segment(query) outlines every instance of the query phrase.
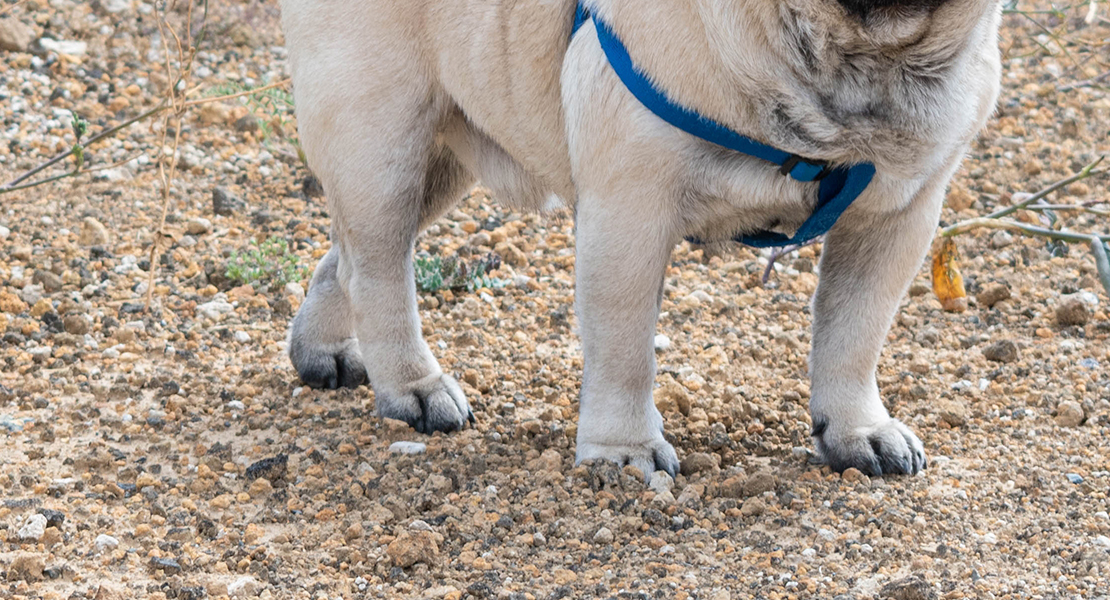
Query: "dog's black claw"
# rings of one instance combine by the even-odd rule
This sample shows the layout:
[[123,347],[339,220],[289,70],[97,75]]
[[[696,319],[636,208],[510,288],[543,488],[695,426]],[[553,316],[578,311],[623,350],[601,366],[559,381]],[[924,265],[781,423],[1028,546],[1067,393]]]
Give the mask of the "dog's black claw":
[[[669,459],[669,457],[665,455],[658,450],[653,451],[653,458],[654,466],[656,471],[662,470],[669,474],[672,479],[677,477],[679,464],[677,462]],[[649,476],[651,474],[645,474]]]

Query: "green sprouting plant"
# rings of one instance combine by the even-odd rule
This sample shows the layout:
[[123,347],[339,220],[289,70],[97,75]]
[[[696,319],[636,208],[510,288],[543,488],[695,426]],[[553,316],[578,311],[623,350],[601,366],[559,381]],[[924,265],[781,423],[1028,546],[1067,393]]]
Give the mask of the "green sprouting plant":
[[301,281],[307,274],[307,269],[299,263],[297,256],[290,252],[288,243],[282,238],[272,237],[260,243],[252,240],[250,246],[242,250],[233,252],[228,262],[226,276],[237,284],[256,283],[260,286],[283,287],[288,283]]
[[416,283],[419,290],[428,293],[432,293],[447,289],[454,290],[466,290],[472,292],[483,287],[490,288],[502,287],[505,282],[487,275],[500,267],[500,258],[497,254],[491,253],[468,262],[456,256],[443,257],[420,254],[415,257],[414,266]]
[[87,131],[88,123],[74,112],[71,121],[71,126],[76,140],[70,149],[75,161],[75,170],[79,171],[85,163],[84,147],[82,144],[82,139]]

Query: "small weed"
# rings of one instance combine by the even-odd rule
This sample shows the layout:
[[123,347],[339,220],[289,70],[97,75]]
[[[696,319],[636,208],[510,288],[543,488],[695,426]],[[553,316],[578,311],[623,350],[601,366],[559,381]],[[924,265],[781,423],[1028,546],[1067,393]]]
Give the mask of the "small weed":
[[273,237],[260,243],[252,241],[250,247],[232,254],[227,265],[226,276],[238,284],[257,283],[259,287],[281,288],[288,283],[301,281],[307,274],[307,269],[299,264],[298,258],[290,252],[288,244],[284,239]]
[[446,289],[474,291],[483,287],[490,288],[502,287],[505,283],[496,278],[492,278],[487,274],[499,268],[501,259],[497,254],[492,253],[468,262],[456,256],[443,257],[424,254],[417,255],[414,262],[416,285],[421,292],[432,293]]
[[[242,96],[242,101],[258,124],[263,145],[269,147],[275,137],[288,141],[294,148],[297,157],[304,165],[306,161],[298,139],[288,133],[293,129],[290,125],[290,118],[294,109],[294,100],[291,92],[280,88],[271,88]],[[229,82],[212,88],[207,94],[212,97],[237,94],[238,93],[249,92],[253,89],[238,82]]]

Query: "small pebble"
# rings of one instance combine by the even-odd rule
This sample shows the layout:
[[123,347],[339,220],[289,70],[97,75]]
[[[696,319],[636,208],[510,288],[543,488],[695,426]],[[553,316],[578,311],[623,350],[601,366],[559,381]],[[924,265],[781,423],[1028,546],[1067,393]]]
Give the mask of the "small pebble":
[[390,444],[389,451],[394,454],[421,454],[425,453],[427,449],[426,444],[420,442],[401,441]]
[[990,238],[991,247],[997,249],[1005,248],[1013,243],[1013,235],[1004,230],[997,230]]
[[119,546],[119,541],[115,537],[105,534],[100,534],[95,539],[94,544],[98,551],[110,550]]
[[608,545],[612,543],[614,539],[614,533],[607,527],[600,527],[593,537],[593,541],[598,544],[604,545]]
[[47,517],[41,514],[33,514],[28,517],[18,531],[18,538],[25,542],[29,541],[36,542],[40,540],[44,535],[48,521]]
[[1086,419],[1086,415],[1082,405],[1074,401],[1064,401],[1057,406],[1055,419],[1056,423],[1063,427],[1078,427]]
[[1016,361],[1019,357],[1019,351],[1017,346],[1012,340],[1004,340],[991,344],[982,350],[983,356],[990,361],[1005,363],[1010,363]]
[[207,219],[198,217],[189,220],[186,225],[186,232],[195,236],[206,234],[211,230],[212,226],[211,222]]
[[1076,298],[1070,298],[1057,306],[1054,313],[1057,324],[1062,327],[1079,326],[1085,325],[1089,322],[1091,315],[1087,305],[1082,299]]

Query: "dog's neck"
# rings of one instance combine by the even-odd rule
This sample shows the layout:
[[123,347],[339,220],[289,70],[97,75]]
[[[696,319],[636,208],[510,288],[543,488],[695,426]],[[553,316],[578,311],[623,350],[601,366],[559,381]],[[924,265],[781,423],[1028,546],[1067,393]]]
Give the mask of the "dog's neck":
[[899,170],[912,169],[917,157],[904,146],[924,148],[935,141],[933,131],[958,126],[944,121],[962,99],[953,87],[968,83],[953,74],[965,68],[983,45],[995,43],[997,0],[921,0],[917,2],[877,1],[860,15],[862,0],[785,0],[771,4],[763,0],[695,0],[691,3],[649,2],[642,0],[594,0],[591,5],[624,41],[637,64],[676,101],[747,134],[797,154],[848,163],[868,160],[880,164],[890,156],[906,157]]

